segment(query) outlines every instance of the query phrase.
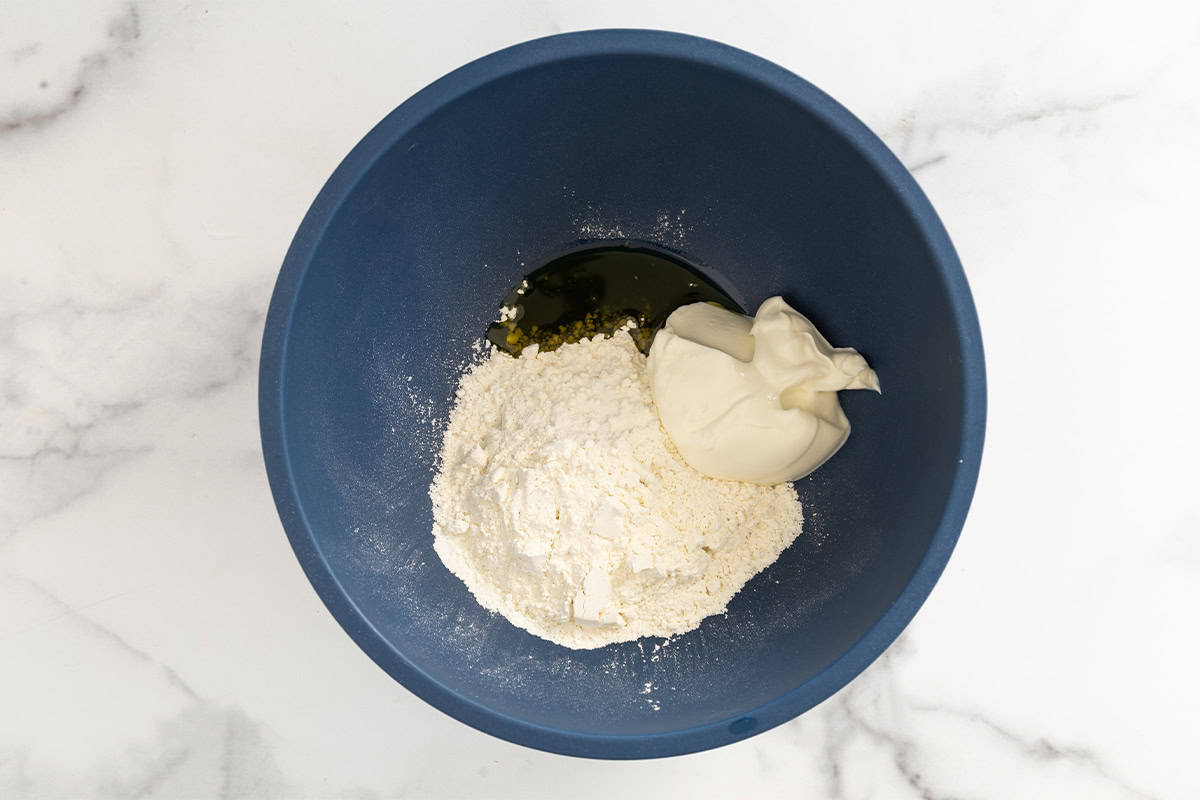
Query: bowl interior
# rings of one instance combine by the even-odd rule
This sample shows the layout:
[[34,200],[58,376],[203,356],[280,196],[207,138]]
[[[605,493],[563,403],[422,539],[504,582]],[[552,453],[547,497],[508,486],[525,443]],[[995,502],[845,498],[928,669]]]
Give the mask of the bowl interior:
[[[697,749],[774,725],[804,708],[772,709],[771,703],[809,684],[861,640],[898,599],[926,555],[947,506],[964,439],[964,347],[944,269],[904,194],[827,118],[766,80],[692,52],[600,47],[597,52],[520,59],[482,81],[476,65],[451,98],[428,90],[409,103],[412,112],[394,132],[376,130],[371,157],[309,226],[308,243],[292,248],[293,273],[281,325],[278,422],[295,514],[285,521],[313,582],[357,640],[386,669],[460,718],[520,741],[567,752],[630,755]],[[841,453],[799,484],[807,521],[800,540],[734,598],[727,612],[675,641],[649,640],[575,652],[536,638],[482,609],[433,552],[428,488],[457,376],[510,288],[543,261],[595,240],[649,242],[683,255],[751,311],[767,296],[781,292],[836,344],[859,348],[881,376],[884,395],[843,394],[853,433]],[[703,740],[655,746],[656,737],[689,729],[707,731]]]

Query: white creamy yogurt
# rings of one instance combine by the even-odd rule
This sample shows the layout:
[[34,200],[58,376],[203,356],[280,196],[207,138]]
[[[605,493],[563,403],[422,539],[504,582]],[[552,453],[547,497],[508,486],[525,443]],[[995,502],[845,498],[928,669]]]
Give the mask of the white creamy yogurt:
[[652,393],[662,424],[684,460],[696,470],[715,478],[769,484],[792,481],[811,473],[844,445],[851,427],[839,404],[836,392],[843,389],[880,389],[878,378],[862,356],[850,348],[833,348],[808,320],[777,296],[766,300],[752,318],[705,303],[692,304],[675,310],[655,338],[649,354],[648,369]]

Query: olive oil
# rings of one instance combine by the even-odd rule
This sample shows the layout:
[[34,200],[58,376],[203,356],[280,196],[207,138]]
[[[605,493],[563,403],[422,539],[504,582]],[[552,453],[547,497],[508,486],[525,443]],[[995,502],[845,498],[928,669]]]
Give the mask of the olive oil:
[[500,315],[505,318],[489,326],[487,338],[500,349],[515,356],[525,347],[536,343],[542,352],[598,334],[610,334],[631,320],[635,326],[631,333],[641,352],[647,353],[655,333],[677,307],[696,302],[709,302],[742,313],[737,303],[700,273],[677,258],[643,246],[606,246],[579,251],[554,259],[533,272],[505,298],[504,307],[515,310]]

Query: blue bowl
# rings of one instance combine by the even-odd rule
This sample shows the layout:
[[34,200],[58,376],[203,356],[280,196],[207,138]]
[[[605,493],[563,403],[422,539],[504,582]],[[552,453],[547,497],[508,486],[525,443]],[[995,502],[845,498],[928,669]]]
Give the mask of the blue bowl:
[[[655,757],[704,750],[769,729],[813,707],[850,681],[894,640],[932,589],[958,537],[976,481],[984,433],[986,379],[978,323],[962,268],[936,214],[908,172],[867,128],[823,92],[772,63],[711,41],[660,31],[592,31],[535,40],[477,60],[423,89],[380,122],[339,165],[303,220],[283,264],[266,322],[260,373],[261,433],[271,488],[291,545],[321,599],[357,644],[388,673],[426,701],[469,725],[520,744],[565,754],[613,758]],[[846,447],[819,471],[797,484],[808,520],[801,538],[736,596],[727,610],[688,635],[575,652],[536,638],[481,608],[433,552],[428,484],[459,370],[512,286],[543,261],[596,241],[647,243],[681,255],[751,311],[766,296],[782,293],[837,344],[859,348],[880,374],[885,394],[845,393],[843,403],[855,430]]]

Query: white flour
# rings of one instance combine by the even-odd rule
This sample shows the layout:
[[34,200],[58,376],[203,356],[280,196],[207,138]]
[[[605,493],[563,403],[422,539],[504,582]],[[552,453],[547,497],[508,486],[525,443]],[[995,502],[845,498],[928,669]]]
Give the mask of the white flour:
[[693,630],[706,617],[721,612],[746,581],[773,561],[800,534],[801,506],[792,485],[763,486],[707,478],[683,462],[663,430],[650,395],[645,360],[626,333],[563,346],[547,354],[528,347],[517,360],[497,351],[463,375],[445,434],[438,473],[431,488],[436,553],[483,605],[530,632],[571,648],[592,648],[645,636],[668,636]]

